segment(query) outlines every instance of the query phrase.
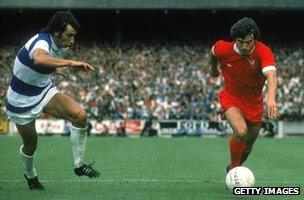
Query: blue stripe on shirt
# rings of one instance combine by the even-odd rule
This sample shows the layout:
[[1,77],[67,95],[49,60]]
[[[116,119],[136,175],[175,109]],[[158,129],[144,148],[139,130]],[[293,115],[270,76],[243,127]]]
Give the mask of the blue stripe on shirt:
[[38,33],[38,37],[35,39],[34,40],[29,47],[29,52],[30,52],[36,43],[37,42],[40,40],[45,40],[49,45],[49,51],[51,48],[52,44],[51,39],[49,34],[45,33]]
[[11,105],[6,99],[6,109],[11,112],[16,113],[23,113],[28,111],[32,109],[38,105],[38,104],[42,102],[42,101],[45,97],[47,93],[48,93],[50,89],[54,87],[55,86],[51,86],[45,93],[41,99],[35,104],[31,106],[23,107],[18,107]]
[[26,66],[39,73],[44,74],[51,74],[55,69],[53,68],[42,66],[35,65],[33,59],[30,59],[29,54],[29,50],[28,52],[24,46],[23,48],[21,48],[18,54],[18,58],[21,63]]
[[47,85],[44,87],[40,87],[28,84],[23,81],[19,79],[14,75],[13,76],[10,85],[13,91],[19,94],[27,96],[35,96],[41,94],[41,92],[49,85]]

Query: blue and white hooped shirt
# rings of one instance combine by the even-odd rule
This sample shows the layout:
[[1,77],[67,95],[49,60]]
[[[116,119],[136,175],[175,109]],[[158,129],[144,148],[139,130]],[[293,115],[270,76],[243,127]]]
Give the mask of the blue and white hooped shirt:
[[15,113],[24,113],[30,110],[39,104],[43,99],[47,93],[53,87],[50,77],[55,69],[50,67],[42,66],[38,66],[34,64],[33,55],[35,49],[41,49],[47,52],[50,56],[61,58],[67,49],[61,49],[57,48],[53,40],[51,35],[47,33],[39,33],[30,39],[19,51],[15,59],[14,67],[13,72],[13,76],[9,87],[7,92],[7,96],[6,107],[8,111]]

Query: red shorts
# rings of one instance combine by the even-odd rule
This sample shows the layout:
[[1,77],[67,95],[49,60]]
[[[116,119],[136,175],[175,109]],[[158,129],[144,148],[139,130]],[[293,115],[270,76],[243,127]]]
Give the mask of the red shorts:
[[237,97],[230,94],[227,91],[223,90],[219,93],[219,101],[222,108],[224,114],[229,108],[234,107],[236,107],[240,109],[243,113],[246,121],[247,122],[254,125],[261,125],[262,123],[263,105],[263,101],[243,99],[244,98]]

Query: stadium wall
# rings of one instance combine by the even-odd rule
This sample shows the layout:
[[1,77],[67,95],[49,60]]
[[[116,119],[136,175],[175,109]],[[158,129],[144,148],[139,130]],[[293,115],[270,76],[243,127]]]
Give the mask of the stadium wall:
[[80,0],[46,0],[42,1],[38,0],[0,0],[0,8],[21,9],[49,9],[53,8],[78,9],[304,9],[304,1],[300,0],[233,0],[189,0],[185,1],[181,0],[156,0],[152,1],[146,0]]
[[[164,10],[123,10],[118,13],[113,10],[82,10],[72,10],[81,25],[81,29],[77,38],[77,42],[103,41],[110,42],[116,42],[119,35],[122,43],[132,40],[156,41],[160,39],[164,41],[181,41],[189,38],[201,41],[211,46],[211,41],[215,41],[219,39],[230,40],[229,30],[232,24],[241,17],[245,16],[252,17],[259,25],[262,32],[262,39],[267,44],[273,43],[278,44],[291,41],[298,43],[303,40],[304,29],[299,29],[298,22],[304,19],[304,12],[292,10],[288,11],[250,11],[246,10],[232,11],[215,11],[217,12],[202,10],[174,10],[165,12]],[[51,9],[22,10],[10,9],[0,10],[0,23],[3,28],[0,33],[0,44],[11,45],[22,45],[25,40],[41,28],[45,26],[47,22],[56,11]]]
[[[202,136],[206,135],[211,136],[223,136],[232,134],[232,130],[227,122],[228,121],[215,122],[200,120],[158,120],[153,122],[152,128],[156,131],[158,136]],[[104,120],[99,122],[95,120],[90,120],[91,127],[89,132],[94,135],[104,136],[109,135],[117,135],[122,126],[124,127],[125,134],[131,136],[139,136],[144,127],[145,121],[141,120]],[[304,122],[276,121],[273,129],[271,130],[266,126],[262,126],[260,133],[261,136],[271,135],[280,138],[292,135],[299,135],[304,136]],[[38,119],[36,122],[36,129],[38,134],[43,135],[64,135],[69,133],[69,125],[63,120],[55,120]],[[3,134],[14,135],[18,133],[16,126],[11,122],[7,122],[6,128],[10,128]],[[273,122],[265,122],[269,124]]]

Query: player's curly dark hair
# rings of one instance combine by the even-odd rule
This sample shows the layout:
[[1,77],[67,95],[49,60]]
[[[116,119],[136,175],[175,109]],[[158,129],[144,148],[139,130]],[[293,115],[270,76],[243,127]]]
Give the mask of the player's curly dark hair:
[[42,28],[40,31],[42,32],[49,33],[53,34],[57,32],[61,33],[65,31],[67,25],[70,24],[77,32],[80,28],[80,26],[78,22],[71,12],[69,11],[59,11],[55,13],[55,14],[48,23],[46,27]]
[[231,27],[230,32],[231,37],[235,40],[238,38],[245,38],[248,34],[252,33],[254,37],[254,39],[259,39],[260,37],[260,31],[257,25],[254,20],[248,17],[244,17],[238,21]]

